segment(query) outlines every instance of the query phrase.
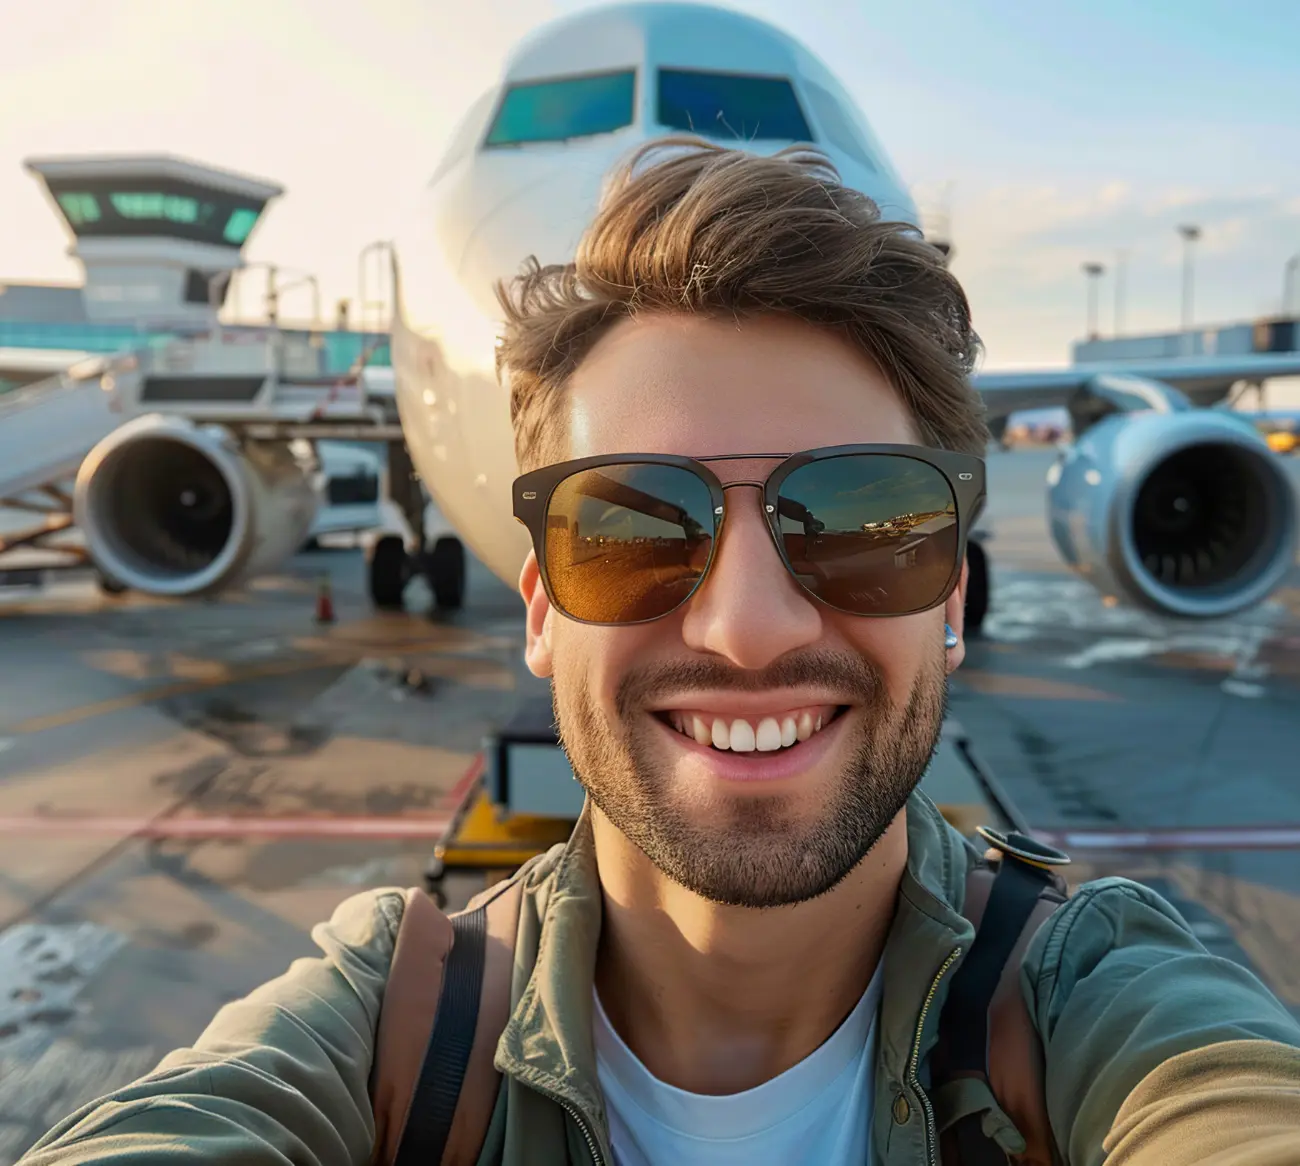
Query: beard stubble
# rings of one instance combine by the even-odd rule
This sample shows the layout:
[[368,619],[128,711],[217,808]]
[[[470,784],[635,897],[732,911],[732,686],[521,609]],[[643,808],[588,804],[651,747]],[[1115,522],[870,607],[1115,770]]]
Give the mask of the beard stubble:
[[[880,670],[860,655],[837,653],[783,659],[761,673],[739,673],[711,660],[633,670],[623,678],[616,693],[613,723],[596,706],[580,669],[572,678],[557,671],[551,690],[559,736],[576,776],[600,811],[668,877],[712,903],[763,909],[805,901],[830,891],[862,861],[900,812],[928,766],[938,742],[946,709],[947,677],[943,653],[926,659],[902,707],[891,702]],[[643,710],[657,697],[708,689],[749,692],[826,685],[853,705],[847,753],[840,772],[831,779],[823,805],[810,812],[790,795],[726,793],[702,806],[679,794],[659,730]]]

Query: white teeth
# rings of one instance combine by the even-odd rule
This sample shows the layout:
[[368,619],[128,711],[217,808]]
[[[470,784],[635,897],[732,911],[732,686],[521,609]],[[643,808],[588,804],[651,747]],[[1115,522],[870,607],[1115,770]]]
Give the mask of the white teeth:
[[711,745],[719,750],[772,752],[806,740],[824,727],[825,719],[821,714],[815,717],[809,710],[797,715],[789,715],[780,720],[774,717],[764,717],[755,728],[750,721],[738,718],[730,721],[679,712],[668,713],[667,720],[676,730],[701,745]]
[[758,727],[755,740],[757,751],[772,751],[781,748],[782,742],[781,727],[775,719],[770,717],[762,720]]
[[749,752],[754,751],[756,742],[754,728],[746,721],[737,719],[732,722],[729,729],[729,742],[731,751],[742,752]]

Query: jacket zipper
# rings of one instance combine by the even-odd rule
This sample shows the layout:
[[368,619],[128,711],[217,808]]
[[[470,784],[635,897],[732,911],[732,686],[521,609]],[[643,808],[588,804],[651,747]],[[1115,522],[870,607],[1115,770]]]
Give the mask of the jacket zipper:
[[572,1118],[582,1133],[587,1144],[592,1158],[593,1166],[606,1166],[605,1162],[598,1143],[587,1122],[578,1108],[552,1091],[540,1089],[535,1085],[531,1086],[557,1104]]
[[933,1109],[929,1098],[921,1086],[918,1075],[920,1050],[926,1018],[940,982],[946,973],[962,954],[962,948],[956,947],[948,956],[934,977],[921,1011],[917,1025],[909,1067],[909,1083],[920,1100],[925,1114],[927,1162],[932,1166],[940,1166],[937,1150],[937,1134]]

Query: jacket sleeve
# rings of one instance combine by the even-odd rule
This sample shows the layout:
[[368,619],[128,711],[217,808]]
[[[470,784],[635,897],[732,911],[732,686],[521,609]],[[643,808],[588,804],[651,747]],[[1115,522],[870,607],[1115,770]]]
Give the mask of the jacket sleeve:
[[[1285,1134],[1294,1148],[1300,1138],[1300,1024],[1253,974],[1234,962],[1208,953],[1172,906],[1148,888],[1121,878],[1088,883],[1032,941],[1022,969],[1022,990],[1045,1047],[1047,1106],[1056,1140],[1070,1166],[1190,1166],[1282,1163],[1271,1148]],[[1207,1129],[1231,1131],[1231,1141],[1217,1142],[1229,1156],[1208,1158]],[[1187,1104],[1188,1089],[1200,1092],[1196,1106]]]
[[404,903],[401,891],[381,890],[355,895],[340,905],[329,922],[315,926],[311,934],[323,955],[296,960],[286,973],[222,1008],[192,1047],[171,1052],[152,1073],[78,1110],[49,1132],[20,1161],[22,1166],[90,1163],[191,1164],[229,1162],[249,1166],[365,1166],[372,1149],[374,1130],[369,1084],[376,1025]]

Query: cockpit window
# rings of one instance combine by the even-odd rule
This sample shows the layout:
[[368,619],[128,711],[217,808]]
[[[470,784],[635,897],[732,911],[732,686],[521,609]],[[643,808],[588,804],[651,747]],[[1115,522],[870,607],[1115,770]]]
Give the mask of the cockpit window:
[[726,140],[784,140],[810,142],[814,139],[791,83],[785,78],[667,69],[658,72],[658,121],[661,126]]
[[484,143],[488,147],[538,142],[555,142],[616,131],[632,124],[634,116],[635,70],[514,84],[507,89]]
[[878,172],[878,168],[867,144],[850,119],[847,112],[836,97],[820,85],[805,78],[804,89],[816,118],[830,145],[837,148],[872,172]]

